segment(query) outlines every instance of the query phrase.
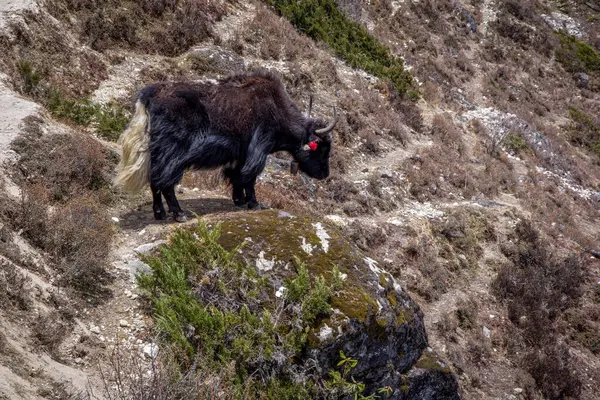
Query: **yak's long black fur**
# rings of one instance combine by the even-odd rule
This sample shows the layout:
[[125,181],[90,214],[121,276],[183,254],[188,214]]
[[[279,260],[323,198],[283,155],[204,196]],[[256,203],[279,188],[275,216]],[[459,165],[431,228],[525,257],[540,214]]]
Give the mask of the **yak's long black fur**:
[[[287,151],[294,156],[301,170],[310,176],[319,179],[327,177],[329,173],[330,138],[316,135],[315,130],[325,127],[325,122],[303,115],[290,98],[278,77],[271,73],[238,74],[215,83],[159,83],[148,86],[141,90],[138,100],[145,108],[149,119],[148,126],[150,161],[149,181],[153,192],[155,217],[163,219],[166,215],[160,201],[160,192],[166,198],[171,212],[183,215],[175,197],[173,187],[181,180],[186,168],[207,169],[224,167],[224,175],[232,185],[233,199],[236,205],[248,204],[251,209],[258,206],[254,192],[254,186],[257,177],[264,168],[268,154],[279,151]],[[320,142],[317,151],[309,151],[304,146],[311,141]]]

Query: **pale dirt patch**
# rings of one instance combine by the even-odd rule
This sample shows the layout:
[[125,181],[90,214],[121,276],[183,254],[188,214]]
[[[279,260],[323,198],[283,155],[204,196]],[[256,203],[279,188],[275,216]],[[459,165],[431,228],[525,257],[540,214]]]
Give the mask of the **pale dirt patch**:
[[20,190],[9,178],[5,173],[8,164],[16,162],[16,154],[10,148],[10,144],[18,135],[22,133],[23,121],[28,116],[36,115],[40,109],[39,105],[22,97],[8,87],[6,83],[8,77],[0,72],[0,182],[4,181],[6,191],[14,197],[20,196]]

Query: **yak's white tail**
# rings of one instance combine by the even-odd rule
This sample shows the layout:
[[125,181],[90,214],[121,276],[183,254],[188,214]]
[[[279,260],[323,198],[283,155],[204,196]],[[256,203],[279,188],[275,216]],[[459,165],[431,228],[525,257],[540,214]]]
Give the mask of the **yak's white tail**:
[[150,123],[147,111],[144,105],[138,100],[135,107],[135,112],[131,121],[119,138],[118,143],[122,149],[122,155],[118,166],[117,175],[114,181],[114,185],[121,187],[124,191],[131,192],[137,192],[144,188],[149,181],[150,165],[149,138]]

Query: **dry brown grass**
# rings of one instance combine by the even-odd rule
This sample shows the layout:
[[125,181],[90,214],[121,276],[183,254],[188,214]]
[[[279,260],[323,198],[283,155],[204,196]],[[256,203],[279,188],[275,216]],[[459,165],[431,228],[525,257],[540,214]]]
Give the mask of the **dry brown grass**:
[[69,36],[64,34],[64,28],[60,27],[44,14],[32,12],[24,12],[23,23],[18,19],[12,20],[7,28],[10,35],[3,40],[0,33],[0,51],[3,55],[0,61],[4,71],[10,75],[16,88],[22,90],[27,87],[19,71],[19,64],[26,61],[36,73],[39,78],[43,78],[50,86],[58,89],[66,95],[73,97],[82,97],[87,96],[97,87],[100,82],[108,77],[107,68],[101,58],[95,53],[79,47],[74,48],[69,41]]
[[171,56],[179,55],[193,45],[213,36],[212,25],[224,15],[225,10],[220,4],[205,0],[186,0],[182,1],[162,0],[147,0],[122,2],[114,0],[52,0],[47,7],[56,18],[64,20],[74,15],[81,38],[95,50],[100,51],[116,47],[130,48]]
[[114,231],[105,207],[114,200],[109,186],[110,178],[116,160],[102,145],[91,137],[79,134],[67,135],[42,135],[39,127],[40,121],[28,120],[26,126],[27,134],[12,143],[19,156],[18,169],[13,175],[22,185],[22,196],[20,204],[14,206],[9,214],[12,218],[11,225],[33,244],[48,254],[51,262],[59,274],[56,282],[91,294],[100,291],[106,281],[105,264]]
[[116,160],[115,156],[102,146],[99,142],[88,136],[80,134],[70,135],[42,135],[31,133],[14,141],[12,146],[20,156],[19,167],[21,174],[21,181],[25,181],[29,184],[44,187],[55,201],[64,201],[72,197],[81,195],[89,191],[94,191],[104,195],[102,200],[110,201],[110,176]]
[[[509,320],[517,328],[516,335],[509,338],[509,345],[512,349],[512,355],[534,378],[545,396],[552,399],[571,397],[577,397],[581,389],[579,378],[573,373],[571,357],[565,346],[561,342],[555,322],[560,319],[566,309],[577,304],[582,294],[582,286],[584,275],[580,259],[575,256],[560,258],[550,252],[548,243],[541,237],[539,232],[530,222],[522,221],[516,227],[516,247],[511,247],[506,256],[513,262],[502,268],[493,284],[494,294],[507,303]],[[539,332],[544,332],[544,336],[540,337]]]
[[36,320],[32,328],[32,333],[37,345],[42,347],[51,354],[53,358],[60,360],[59,347],[64,340],[71,329],[72,321],[67,321],[61,312],[54,310]]
[[309,213],[315,213],[317,210],[307,205],[308,196],[301,191],[289,190],[283,190],[275,184],[267,183],[261,183],[256,185],[256,195],[260,202],[270,207],[284,210],[292,212]]
[[259,4],[255,17],[242,30],[236,34],[243,36],[243,40],[237,39],[238,41],[246,43],[256,47],[259,56],[264,59],[283,60],[289,61],[306,59],[307,57],[314,58],[316,54],[312,41],[305,36],[299,34],[287,20],[278,16],[269,9]]
[[30,296],[30,280],[26,275],[22,273],[10,262],[0,258],[0,286],[3,290],[0,290],[0,305],[4,311],[27,311],[31,309],[32,304],[32,300]]
[[193,190],[196,188],[200,190],[215,191],[229,194],[229,187],[220,170],[198,170],[196,171],[189,171],[185,173],[180,185]]
[[48,229],[48,235],[45,248],[52,255],[62,274],[61,279],[64,283],[84,292],[91,292],[100,290],[107,282],[108,277],[105,271],[105,265],[114,231],[112,224],[102,207],[95,199],[85,197],[75,199],[57,209],[50,219]]

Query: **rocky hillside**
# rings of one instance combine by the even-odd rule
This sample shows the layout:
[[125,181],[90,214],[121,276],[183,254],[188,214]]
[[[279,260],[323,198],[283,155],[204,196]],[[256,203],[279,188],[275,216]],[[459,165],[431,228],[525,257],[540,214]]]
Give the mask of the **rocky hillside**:
[[[427,0],[413,1],[305,0],[301,1],[171,0],[11,0],[0,6],[0,398],[152,399],[197,398],[597,399],[600,382],[600,112],[600,5],[583,0]],[[212,80],[234,73],[267,69],[278,73],[300,109],[314,97],[313,114],[327,119],[333,105],[339,110],[329,179],[320,182],[289,174],[290,155],[273,154],[257,185],[257,198],[271,210],[252,212],[235,209],[217,172],[188,172],[177,191],[183,207],[193,219],[185,224],[153,221],[149,192],[127,197],[110,185],[120,155],[116,140],[130,118],[135,94],[143,85],[162,80]]]

